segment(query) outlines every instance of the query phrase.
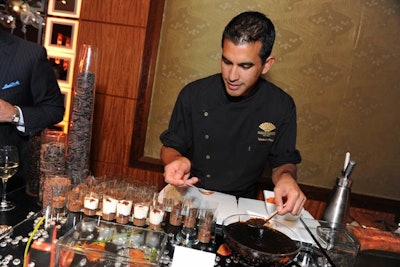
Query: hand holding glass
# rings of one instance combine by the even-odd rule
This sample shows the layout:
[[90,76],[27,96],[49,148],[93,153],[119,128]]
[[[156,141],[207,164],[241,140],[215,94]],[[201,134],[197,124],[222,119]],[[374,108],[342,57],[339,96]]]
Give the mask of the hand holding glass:
[[11,202],[6,200],[6,194],[7,182],[9,178],[10,178],[17,172],[19,164],[18,151],[17,147],[9,145],[0,147],[0,177],[2,180],[3,188],[3,192],[2,199],[0,205],[0,211],[7,211],[11,210],[15,208],[15,204]]

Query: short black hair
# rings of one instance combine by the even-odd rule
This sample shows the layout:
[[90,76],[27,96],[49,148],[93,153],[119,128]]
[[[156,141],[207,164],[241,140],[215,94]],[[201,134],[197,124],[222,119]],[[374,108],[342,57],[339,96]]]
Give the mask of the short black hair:
[[275,28],[272,22],[265,14],[255,11],[246,11],[236,16],[228,23],[223,32],[221,44],[223,48],[223,43],[226,38],[232,42],[237,45],[247,43],[254,43],[261,40],[262,46],[259,55],[263,62],[271,55],[272,50],[275,39]]

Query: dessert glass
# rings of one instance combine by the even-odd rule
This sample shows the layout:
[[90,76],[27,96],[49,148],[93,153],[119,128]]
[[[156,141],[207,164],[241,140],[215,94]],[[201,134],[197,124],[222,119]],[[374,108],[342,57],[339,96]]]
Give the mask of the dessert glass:
[[90,192],[87,192],[84,198],[84,214],[87,216],[95,216],[97,211],[98,211],[99,205],[99,195],[96,193],[92,191],[88,191]]

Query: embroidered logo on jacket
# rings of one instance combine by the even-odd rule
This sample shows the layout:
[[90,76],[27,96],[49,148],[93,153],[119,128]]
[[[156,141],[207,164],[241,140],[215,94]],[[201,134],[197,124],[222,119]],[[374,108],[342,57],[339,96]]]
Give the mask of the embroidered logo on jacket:
[[276,126],[273,123],[269,122],[265,122],[261,124],[260,123],[259,128],[262,129],[257,132],[258,136],[258,141],[264,142],[268,141],[269,142],[273,142],[274,140]]
[[8,89],[14,87],[19,86],[20,84],[20,83],[17,79],[17,81],[9,83],[10,84],[5,84],[2,88],[2,90]]

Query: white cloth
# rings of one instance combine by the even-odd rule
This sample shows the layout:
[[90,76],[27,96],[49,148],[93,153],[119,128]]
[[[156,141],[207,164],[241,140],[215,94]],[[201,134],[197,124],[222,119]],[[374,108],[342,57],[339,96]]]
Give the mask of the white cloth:
[[[274,207],[270,207],[272,204],[265,201],[246,198],[239,198],[237,201],[235,196],[219,192],[215,192],[210,195],[204,195],[199,192],[197,188],[193,187],[189,187],[183,191],[182,197],[189,196],[195,196],[204,201],[213,201],[218,203],[217,212],[217,224],[222,225],[224,219],[231,215],[238,214],[250,214],[250,215],[266,217],[274,210]],[[301,222],[298,218],[294,219],[289,216],[280,216],[278,215],[271,221],[276,222],[275,227],[279,230],[287,235],[291,238],[299,241],[314,244],[314,242],[312,238]],[[316,228],[319,224],[308,211],[303,210],[300,216],[307,221],[307,224]],[[274,195],[273,191],[264,191],[265,199]],[[172,185],[167,185],[160,193],[160,199],[163,196],[165,189]]]

